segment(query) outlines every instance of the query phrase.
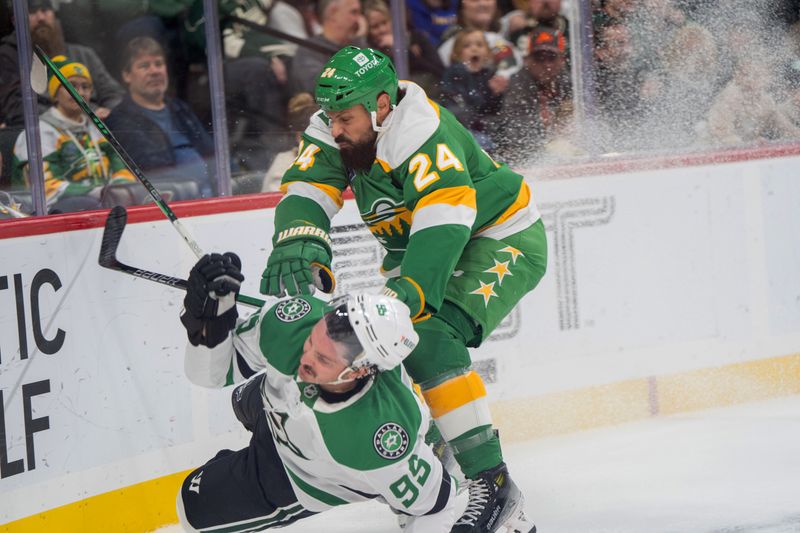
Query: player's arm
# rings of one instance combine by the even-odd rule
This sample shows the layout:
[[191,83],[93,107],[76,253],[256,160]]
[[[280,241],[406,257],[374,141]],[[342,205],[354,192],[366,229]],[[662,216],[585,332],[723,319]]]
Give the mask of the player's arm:
[[192,383],[203,387],[218,388],[247,379],[265,366],[256,341],[254,350],[249,341],[262,315],[255,313],[245,321],[239,321],[235,298],[243,279],[239,258],[231,252],[224,254],[209,254],[200,259],[190,273],[181,321],[187,331],[188,341],[185,357],[185,372]]
[[406,162],[407,176],[404,185],[405,204],[413,206],[409,241],[401,265],[400,276],[387,281],[385,293],[398,297],[409,305],[414,319],[428,312],[436,312],[443,302],[445,287],[461,254],[470,237],[476,214],[476,194],[460,147],[444,138],[434,138]]
[[262,277],[260,291],[265,294],[280,295],[285,292],[289,294],[309,294],[312,283],[326,292],[333,292],[333,278],[330,272],[331,247],[328,235],[331,218],[343,207],[342,194],[347,185],[347,177],[334,141],[327,127],[319,116],[314,116],[302,138],[297,157],[283,177],[281,188],[285,195],[276,208],[275,215],[275,232],[273,236],[273,249]]

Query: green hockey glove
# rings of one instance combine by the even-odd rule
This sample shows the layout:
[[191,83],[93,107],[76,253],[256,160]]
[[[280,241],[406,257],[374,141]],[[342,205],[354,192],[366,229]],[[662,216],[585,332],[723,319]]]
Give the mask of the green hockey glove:
[[420,317],[423,313],[425,306],[425,301],[424,294],[420,286],[408,276],[390,278],[385,285],[382,294],[395,298],[405,303],[410,309],[412,321]]
[[327,293],[332,293],[335,287],[335,281],[330,266],[332,256],[329,236],[321,228],[298,221],[299,223],[283,230],[277,235],[275,246],[268,260],[266,268],[263,273],[260,288],[260,293],[274,296],[308,294],[312,293],[313,287]]

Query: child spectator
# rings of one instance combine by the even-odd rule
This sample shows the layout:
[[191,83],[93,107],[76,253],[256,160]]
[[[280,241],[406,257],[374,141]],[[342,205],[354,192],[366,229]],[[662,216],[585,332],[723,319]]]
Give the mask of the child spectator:
[[[434,93],[434,89],[441,79],[444,67],[432,43],[425,34],[415,29],[411,29],[407,34],[409,69],[410,79],[423,87],[430,97]],[[393,47],[392,18],[388,7],[384,0],[365,0],[363,10],[368,25],[367,42],[370,47],[381,51],[393,58]]]
[[509,77],[521,68],[522,62],[522,53],[513,47],[500,33],[500,13],[498,9],[496,0],[459,0],[457,24],[445,33],[445,40],[438,49],[440,58],[446,67],[450,65],[456,33],[463,29],[478,29],[484,32],[484,37],[491,51],[491,56],[495,66],[502,76]]
[[[99,208],[101,191],[108,183],[135,182],[135,179],[113,148],[91,122],[53,73],[49,74],[48,93],[55,105],[40,116],[40,130],[45,182],[45,192],[47,203],[52,212],[65,212]],[[91,74],[83,64],[71,61],[64,56],[57,56],[52,59],[55,64],[84,100],[89,100],[93,87]],[[18,137],[14,151],[14,183],[28,186],[28,156],[24,132]]]
[[28,18],[31,35],[32,43],[39,46],[51,57],[58,55],[65,55],[71,59],[85,65],[92,71],[95,82],[92,96],[89,100],[96,106],[95,112],[101,119],[105,119],[113,108],[119,103],[124,95],[124,90],[118,82],[109,73],[95,50],[89,47],[74,43],[65,42],[62,27],[50,0],[34,0],[29,2],[29,14]]
[[443,77],[441,101],[475,137],[485,150],[491,150],[495,147],[488,133],[490,119],[497,114],[501,106],[503,94],[508,85],[508,78],[496,75],[496,69],[492,63],[489,46],[481,30],[467,29],[459,32],[454,38],[454,43],[450,66],[446,69]]
[[[65,42],[61,24],[54,11],[51,0],[28,0],[28,20],[32,43],[41,47],[49,57],[64,55],[88,67],[93,74],[93,94],[87,100],[101,119],[105,119],[113,107],[119,103],[124,95],[124,90],[116,80],[111,76],[95,51],[91,48],[77,44]],[[22,94],[20,87],[19,68],[17,57],[16,31],[0,39],[0,123],[5,123],[7,127],[23,127]],[[50,103],[46,98],[40,98],[39,103],[42,108],[48,107]]]

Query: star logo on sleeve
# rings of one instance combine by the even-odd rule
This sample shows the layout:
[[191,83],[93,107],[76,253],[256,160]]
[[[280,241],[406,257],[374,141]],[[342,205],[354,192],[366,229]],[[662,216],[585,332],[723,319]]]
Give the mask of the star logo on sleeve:
[[488,307],[488,304],[491,297],[497,297],[497,295],[493,289],[495,282],[487,284],[479,280],[481,287],[469,293],[483,296],[485,305]]
[[518,257],[525,255],[521,251],[511,246],[508,246],[497,251],[499,252],[505,252],[511,254],[511,258],[512,264],[515,264]]
[[500,262],[494,259],[495,266],[483,271],[485,273],[492,273],[497,275],[498,279],[498,285],[502,287],[502,281],[506,275],[510,276],[514,275],[510,271],[508,267],[509,261]]

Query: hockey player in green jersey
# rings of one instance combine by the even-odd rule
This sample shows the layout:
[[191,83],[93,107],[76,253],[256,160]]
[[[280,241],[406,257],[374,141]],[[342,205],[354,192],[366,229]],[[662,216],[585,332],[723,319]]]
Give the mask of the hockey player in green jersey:
[[431,419],[400,364],[418,342],[406,304],[385,295],[353,295],[340,297],[329,304],[308,295],[280,300],[271,298],[261,310],[242,321],[238,317],[234,299],[243,278],[238,257],[229,253],[205,255],[191,271],[181,320],[189,336],[185,365],[187,375],[195,385],[221,387],[248,379],[233,391],[233,411],[252,435],[249,446],[239,451],[224,450],[187,476],[178,495],[177,508],[183,527],[188,531],[240,532],[280,527],[335,506],[377,498],[408,517],[407,533],[447,533],[456,519],[454,481],[423,438]]
[[332,218],[342,206],[342,192],[350,186],[362,219],[386,251],[381,270],[387,278],[383,293],[398,297],[409,306],[420,343],[403,364],[411,377],[420,387],[437,425],[470,483],[470,502],[453,532],[532,531],[536,529],[524,516],[522,495],[509,476],[492,422],[482,378],[470,368],[469,347],[478,347],[524,295],[536,286],[546,270],[547,250],[545,232],[529,188],[521,176],[490,158],[451,113],[428,99],[422,88],[411,82],[398,81],[392,62],[375,50],[346,47],[332,57],[318,77],[315,98],[321,109],[311,120],[303,136],[298,157],[284,175],[281,185],[285,195],[275,210],[274,246],[262,278],[262,294],[307,294],[315,280],[330,278],[331,247],[328,235]]

